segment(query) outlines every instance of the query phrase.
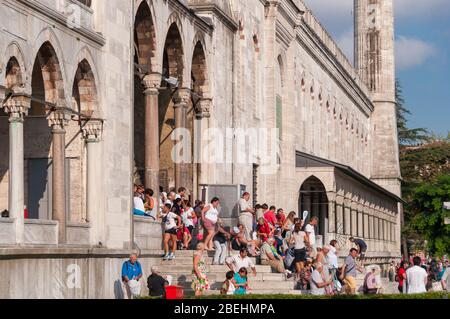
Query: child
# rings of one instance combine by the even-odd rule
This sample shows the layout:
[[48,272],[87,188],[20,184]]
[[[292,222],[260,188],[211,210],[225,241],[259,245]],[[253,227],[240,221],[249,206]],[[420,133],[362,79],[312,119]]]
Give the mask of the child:
[[180,245],[182,249],[188,249],[190,243],[192,239],[192,237],[187,226],[186,228],[183,222],[182,222],[179,229],[177,231],[177,236],[179,247]]
[[236,288],[237,288],[234,293],[236,295],[243,295],[247,294],[248,286],[247,269],[243,267],[239,271],[239,272],[234,275],[234,283]]
[[235,285],[234,276],[234,272],[232,271],[230,271],[226,273],[226,279],[223,284],[220,293],[223,295],[232,295],[234,294],[236,289]]

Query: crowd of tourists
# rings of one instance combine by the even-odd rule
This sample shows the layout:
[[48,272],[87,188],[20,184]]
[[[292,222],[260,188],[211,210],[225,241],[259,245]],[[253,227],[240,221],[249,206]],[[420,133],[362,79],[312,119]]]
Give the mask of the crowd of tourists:
[[434,291],[446,290],[450,288],[450,266],[447,258],[432,258],[424,259],[416,255],[408,260],[403,260],[399,263],[392,262],[388,270],[389,280],[392,281],[398,282],[398,289],[400,293],[422,293],[433,290]]
[[[317,217],[305,211],[301,215],[293,211],[286,214],[283,209],[265,204],[252,205],[249,192],[244,193],[238,203],[239,217],[237,226],[233,227],[225,226],[220,217],[220,198],[214,197],[207,203],[197,200],[193,208],[187,198],[185,187],[180,187],[178,191],[160,192],[159,207],[157,212],[153,191],[136,185],[134,199],[134,214],[161,221],[164,227],[163,240],[164,251],[163,260],[175,260],[177,250],[195,250],[193,256],[192,287],[198,297],[210,288],[208,280],[206,258],[209,252],[214,252],[213,265],[226,265],[229,270],[225,275],[221,294],[245,294],[249,292],[249,283],[252,277],[258,274],[252,258],[258,258],[261,264],[271,266],[273,272],[283,274],[283,278],[295,280],[297,289],[309,292],[314,295],[331,295],[340,293],[355,294],[357,289],[356,277],[358,272],[364,274],[363,292],[367,294],[376,294],[381,288],[378,278],[379,268],[364,269],[364,261],[367,245],[362,239],[350,237],[351,250],[346,254],[338,245],[336,240],[332,240],[328,245],[323,245],[316,240],[316,231],[319,221]],[[408,277],[407,274],[399,276],[399,288]],[[343,264],[339,264],[338,260],[342,253],[346,255]],[[406,270],[404,262],[398,268]],[[396,269],[397,274],[403,272]]]

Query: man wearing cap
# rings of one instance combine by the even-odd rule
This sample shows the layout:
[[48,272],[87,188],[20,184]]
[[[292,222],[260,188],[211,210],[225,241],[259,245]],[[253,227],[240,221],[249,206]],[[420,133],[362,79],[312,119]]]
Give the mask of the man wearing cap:
[[239,219],[239,223],[243,225],[245,230],[245,236],[247,240],[251,240],[251,236],[253,229],[253,221],[254,213],[255,213],[250,202],[250,194],[246,191],[242,196],[242,197],[239,201],[239,208],[240,212]]
[[153,266],[151,269],[152,274],[148,277],[147,281],[147,285],[149,290],[149,296],[163,298],[165,295],[165,288],[168,283],[159,273],[159,270],[157,266]]

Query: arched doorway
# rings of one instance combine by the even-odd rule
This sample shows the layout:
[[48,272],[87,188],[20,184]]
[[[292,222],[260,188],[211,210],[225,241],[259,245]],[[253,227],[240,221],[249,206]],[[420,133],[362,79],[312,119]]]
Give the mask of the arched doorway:
[[195,160],[194,164],[190,165],[190,173],[193,178],[189,180],[188,187],[194,191],[194,195],[196,199],[200,198],[200,192],[199,185],[207,183],[207,177],[208,171],[206,163],[203,163],[202,154],[203,149],[202,140],[204,134],[209,125],[210,109],[212,101],[210,94],[206,56],[202,42],[198,40],[195,46],[193,54],[191,72],[191,86],[193,106],[188,112],[187,127],[191,133],[192,141],[196,147],[193,147],[193,151],[192,155]]
[[163,70],[162,75],[164,79],[171,79],[171,81],[163,81],[161,87],[159,99],[159,123],[160,145],[160,184],[163,189],[167,190],[183,186],[187,188],[188,192],[192,192],[192,185],[187,185],[192,179],[192,173],[189,169],[188,165],[181,163],[175,164],[171,154],[174,147],[174,142],[171,138],[173,131],[177,128],[187,128],[187,117],[188,111],[191,107],[190,91],[182,87],[184,81],[183,77],[184,71],[184,54],[182,38],[178,27],[176,23],[172,23],[168,31],[164,48],[163,57]]
[[304,211],[308,211],[308,217],[306,223],[315,215],[319,220],[317,228],[317,234],[322,236],[323,243],[325,243],[325,238],[327,234],[328,224],[328,199],[325,187],[321,181],[315,176],[311,176],[303,183],[300,189],[299,201],[298,202],[299,212],[300,216]]
[[47,118],[52,108],[64,101],[64,85],[62,75],[58,58],[54,49],[50,42],[45,42],[40,48],[35,59],[32,73],[31,86],[32,91],[31,106],[27,117],[25,121],[24,132],[25,179],[25,203],[27,203],[30,219],[44,219],[48,220],[52,219],[52,155],[50,152],[52,145],[52,135]]
[[[88,156],[94,154],[88,154],[88,143],[96,143],[97,141],[86,139],[82,132],[88,124],[98,111],[97,106],[97,89],[93,72],[91,66],[87,60],[83,59],[78,65],[73,84],[72,91],[72,108],[78,115],[78,121],[73,121],[69,123],[66,130],[68,145],[66,157],[67,173],[66,179],[68,203],[69,220],[73,222],[90,222],[86,207],[87,196],[89,175],[93,173],[88,171]],[[90,191],[92,196],[92,188]]]
[[[9,116],[0,105],[0,152],[3,156],[0,156],[0,212],[6,209],[10,209],[8,202],[9,194],[9,180],[10,176],[9,159],[10,144],[9,125]],[[11,57],[8,61],[6,66],[5,87],[9,93],[18,91],[23,86],[22,77],[22,71],[20,65],[16,57]]]
[[[154,170],[159,170],[159,164],[154,162],[154,159],[158,160],[159,154],[154,156],[152,164],[149,156],[155,155],[155,151],[149,152],[145,150],[149,148],[147,134],[153,133],[152,127],[155,126],[148,123],[152,116],[150,106],[146,104],[146,96],[145,92],[146,88],[142,82],[145,76],[156,71],[154,66],[156,58],[156,33],[150,8],[146,1],[142,1],[137,11],[135,19],[134,32],[135,53],[134,56],[135,69],[134,80],[134,173],[134,183],[148,187],[153,187],[156,193],[160,185],[149,185],[159,183],[156,181],[150,182],[150,178],[146,175],[146,169],[150,169],[149,165],[158,167],[150,167]],[[154,92],[156,96],[158,92]],[[158,147],[155,144],[154,148]]]

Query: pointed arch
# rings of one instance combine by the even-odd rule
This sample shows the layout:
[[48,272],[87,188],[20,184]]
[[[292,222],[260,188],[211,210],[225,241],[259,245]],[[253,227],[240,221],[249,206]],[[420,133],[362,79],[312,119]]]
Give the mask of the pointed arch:
[[166,34],[166,38],[164,46],[163,61],[163,76],[168,77],[173,77],[177,78],[179,83],[182,85],[184,84],[185,61],[184,44],[182,34],[177,21],[176,14],[172,14],[171,19],[168,21],[175,20],[170,25]]
[[151,8],[145,0],[140,2],[140,3],[135,14],[134,37],[135,51],[135,63],[139,65],[140,72],[144,74],[158,71],[158,64],[157,35],[155,21]]
[[65,105],[64,81],[61,69],[60,61],[52,44],[48,40],[42,44],[37,53],[33,67],[32,76],[32,100],[31,104],[30,115],[45,115],[45,103],[50,103],[58,105]]
[[72,93],[72,97],[76,111],[80,112],[86,115],[90,117],[97,108],[97,91],[95,79],[90,63],[84,58],[78,65],[73,84]]
[[209,80],[208,75],[208,69],[205,51],[204,46],[200,39],[195,44],[192,58],[191,77],[192,78],[191,85],[192,90],[197,94],[198,98],[209,98],[210,96]]
[[0,68],[5,70],[5,74],[4,81],[4,86],[10,89],[15,90],[24,90],[25,92],[29,92],[29,83],[25,80],[27,79],[26,74],[27,71],[25,59],[22,50],[17,42],[11,42],[6,48],[4,56],[5,60],[2,63],[4,67]]

